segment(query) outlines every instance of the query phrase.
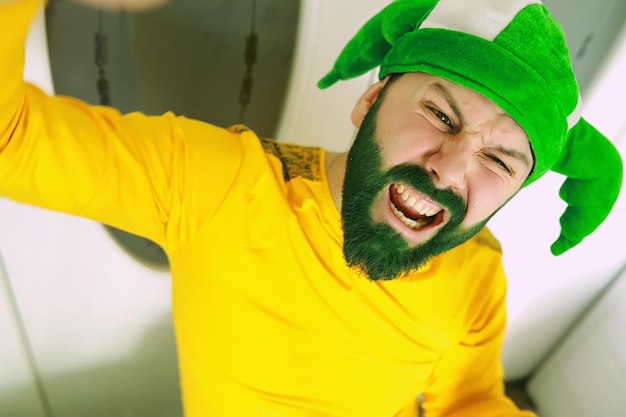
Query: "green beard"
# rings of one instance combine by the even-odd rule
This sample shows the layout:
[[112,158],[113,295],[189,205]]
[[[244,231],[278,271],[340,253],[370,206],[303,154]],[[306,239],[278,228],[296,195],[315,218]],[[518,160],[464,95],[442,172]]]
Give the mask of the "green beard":
[[[366,116],[353,144],[349,152],[342,192],[342,223],[344,236],[343,253],[348,265],[359,270],[373,280],[390,280],[420,268],[432,258],[461,244],[471,238],[488,222],[489,218],[467,229],[460,226],[467,212],[467,205],[460,196],[449,190],[437,189],[427,173],[420,167],[412,165],[399,165],[383,171],[381,152],[376,140],[376,115],[382,99],[380,96]],[[397,182],[406,184],[429,197],[448,212],[449,221],[429,240],[411,248],[398,232],[385,223],[374,223],[371,211],[374,202],[385,192],[389,192],[390,185]]]

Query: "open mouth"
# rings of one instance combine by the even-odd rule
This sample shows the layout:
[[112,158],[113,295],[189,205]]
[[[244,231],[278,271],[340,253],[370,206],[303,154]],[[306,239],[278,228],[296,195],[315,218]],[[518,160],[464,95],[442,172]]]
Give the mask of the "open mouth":
[[394,183],[389,187],[390,207],[394,215],[405,225],[414,231],[418,231],[433,227],[441,223],[444,217],[444,209],[440,206],[431,201],[427,197],[408,187],[402,184]]

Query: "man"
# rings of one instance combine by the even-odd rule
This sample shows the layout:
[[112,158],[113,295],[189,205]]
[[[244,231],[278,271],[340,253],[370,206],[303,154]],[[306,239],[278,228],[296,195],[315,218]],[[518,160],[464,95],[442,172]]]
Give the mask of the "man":
[[320,81],[321,88],[381,65],[381,79],[358,99],[351,116],[359,132],[348,154],[332,154],[316,149],[259,140],[253,132],[243,127],[224,129],[169,114],[153,117],[137,113],[127,114],[61,97],[51,98],[21,80],[23,40],[38,0],[4,0],[0,23],[8,35],[0,46],[0,80],[0,193],[15,200],[87,217],[156,241],[168,254],[173,278],[173,304],[185,416],[416,416],[418,394],[422,394],[425,416],[529,416],[504,396],[499,355],[505,324],[505,284],[498,243],[483,226],[492,215],[521,189],[551,169],[568,175],[562,196],[570,205],[562,220],[562,234],[552,251],[561,254],[595,229],[612,207],[621,183],[621,161],[612,145],[580,117],[578,92],[560,30],[542,5],[532,1],[399,0],[371,19],[347,46],[331,72]]

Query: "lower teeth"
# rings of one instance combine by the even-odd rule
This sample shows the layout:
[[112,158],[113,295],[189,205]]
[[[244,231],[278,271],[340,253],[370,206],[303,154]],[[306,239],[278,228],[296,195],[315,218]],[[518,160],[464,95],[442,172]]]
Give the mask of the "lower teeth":
[[391,208],[393,212],[399,220],[401,220],[403,224],[412,229],[416,229],[422,226],[423,224],[422,222],[418,222],[412,219],[408,218],[392,204],[391,203]]

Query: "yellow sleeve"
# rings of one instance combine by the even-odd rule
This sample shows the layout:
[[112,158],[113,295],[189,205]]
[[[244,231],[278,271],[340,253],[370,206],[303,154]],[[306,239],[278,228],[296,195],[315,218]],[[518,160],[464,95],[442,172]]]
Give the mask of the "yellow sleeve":
[[111,108],[90,105],[69,97],[50,97],[22,80],[24,60],[24,42],[32,17],[40,5],[40,0],[19,0],[0,6],[0,26],[3,32],[0,44],[0,165],[0,195],[22,202],[95,220],[153,240],[168,250],[174,250],[192,237],[194,233],[215,211],[231,185],[241,165],[242,149],[240,135],[205,123],[168,114],[150,117],[140,113],[124,115]]
[[490,270],[493,276],[491,288],[486,289],[481,299],[484,300],[465,338],[447,352],[441,359],[435,370],[435,376],[424,396],[423,408],[425,417],[466,417],[470,416],[491,417],[536,417],[532,412],[520,411],[504,393],[503,372],[500,360],[501,350],[506,324],[505,298],[506,292],[506,283],[499,257]]

